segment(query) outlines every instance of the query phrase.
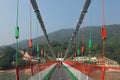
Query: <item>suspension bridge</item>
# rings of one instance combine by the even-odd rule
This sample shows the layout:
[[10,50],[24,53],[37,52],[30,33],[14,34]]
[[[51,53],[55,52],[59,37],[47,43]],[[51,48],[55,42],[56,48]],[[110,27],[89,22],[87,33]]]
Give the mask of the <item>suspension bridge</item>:
[[[1,73],[0,76],[5,76],[1,78],[0,79],[1,80],[120,80],[120,70],[119,66],[115,67],[111,66],[105,66],[111,64],[113,64],[114,65],[118,63],[105,57],[105,50],[106,30],[107,32],[105,25],[104,16],[104,0],[101,1],[103,1],[102,6],[103,13],[102,14],[102,19],[103,23],[101,28],[102,44],[102,55],[98,60],[98,57],[92,57],[90,56],[92,45],[91,33],[90,32],[89,47],[89,54],[88,56],[84,55],[85,51],[84,34],[84,29],[82,32],[82,44],[81,49],[80,51],[80,46],[78,44],[76,51],[72,51],[75,53],[73,55],[69,56],[67,55],[71,54],[70,51],[72,47],[75,40],[79,43],[79,37],[78,39],[79,34],[78,34],[80,26],[83,24],[84,27],[84,19],[87,12],[92,1],[93,0],[85,0],[84,6],[83,7],[79,18],[76,26],[69,42],[69,44],[64,54],[65,54],[64,57],[60,57],[58,56],[56,57],[54,49],[51,44],[44,22],[40,13],[40,9],[38,8],[36,0],[30,0],[32,6],[40,25],[45,37],[47,44],[48,48],[49,46],[50,55],[48,55],[45,51],[44,47],[43,46],[41,50],[38,48],[40,47],[38,43],[37,48],[37,52],[41,54],[41,62],[34,63],[33,61],[32,50],[33,46],[32,33],[32,28],[31,13],[32,9],[30,5],[30,38],[29,42],[30,54],[30,65],[21,67],[19,66],[18,65],[18,53],[19,49],[18,48],[19,30],[18,18],[19,8],[19,0],[17,2],[17,11],[16,26],[15,30],[16,46],[16,59],[15,64],[16,64],[15,68],[5,69],[1,69],[0,72]],[[91,63],[92,61],[98,64],[95,64]],[[82,56],[80,56],[80,52],[81,52]],[[38,34],[38,31],[37,32]]]

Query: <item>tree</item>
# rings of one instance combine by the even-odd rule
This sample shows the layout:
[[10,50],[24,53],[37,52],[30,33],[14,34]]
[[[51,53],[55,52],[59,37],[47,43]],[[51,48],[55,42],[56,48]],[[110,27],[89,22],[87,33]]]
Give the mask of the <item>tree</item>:
[[3,68],[8,68],[12,67],[12,63],[10,59],[10,57],[6,56],[2,57],[0,59],[0,67]]
[[2,52],[2,54],[4,54],[0,59],[0,67],[3,68],[8,68],[12,67],[12,63],[14,60],[14,56],[16,51],[12,48],[10,47],[5,47]]

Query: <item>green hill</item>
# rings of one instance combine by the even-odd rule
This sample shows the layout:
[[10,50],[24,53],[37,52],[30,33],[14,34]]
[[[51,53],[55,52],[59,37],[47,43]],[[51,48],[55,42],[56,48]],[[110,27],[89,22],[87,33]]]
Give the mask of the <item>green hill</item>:
[[[120,36],[119,38],[120,32],[120,25],[108,25],[106,26],[107,30],[107,38],[105,42],[105,56],[111,59],[118,61],[120,64]],[[72,34],[74,29],[63,29],[56,31],[52,33],[48,34],[51,41],[52,41],[52,45],[54,49],[56,49],[57,52],[58,50],[57,45],[61,46],[63,48],[59,49],[64,53],[68,45],[68,43]],[[91,53],[92,55],[97,54],[102,54],[102,46],[101,31],[101,27],[99,26],[92,26],[91,29],[92,32],[91,33],[92,36],[91,37],[93,45],[92,47],[92,51]],[[82,40],[81,39],[82,31],[84,31],[84,35],[85,39],[84,38],[85,46],[85,51],[86,49],[85,53],[87,56],[88,52],[88,45],[89,35],[89,31],[90,27],[86,27],[84,28],[80,28],[79,34],[80,44]],[[46,42],[44,37],[42,35],[41,37],[33,39],[33,45],[36,45],[37,43],[43,44]],[[30,40],[22,40],[24,41],[20,41],[19,44],[19,48],[24,49],[28,49],[28,41]],[[11,47],[15,48],[15,44],[13,44],[9,46],[11,46]],[[40,39],[41,39],[41,43],[40,43]],[[33,50],[34,52],[36,51],[34,50]],[[76,41],[75,43],[77,43]],[[36,49],[35,47],[34,49]],[[81,46],[80,47],[81,49]]]

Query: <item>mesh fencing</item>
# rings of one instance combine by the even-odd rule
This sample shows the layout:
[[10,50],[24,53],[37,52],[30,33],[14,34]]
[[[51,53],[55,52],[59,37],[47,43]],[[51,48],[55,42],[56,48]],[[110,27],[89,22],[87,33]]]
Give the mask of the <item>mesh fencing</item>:
[[[17,80],[16,77],[16,68],[11,68],[7,69],[0,69],[0,80]],[[19,76],[19,80],[28,80],[32,75],[31,71],[31,67],[29,65],[27,66],[19,67],[19,73],[18,71]],[[33,75],[37,74],[38,72],[42,71],[47,68],[51,65],[55,63],[56,62],[47,62],[45,63],[39,64],[35,64],[31,65],[33,66]]]
[[65,63],[73,67],[83,73],[88,76],[94,80],[120,80],[120,68],[117,68],[104,66],[92,64],[88,64],[76,62],[70,61],[65,61]]

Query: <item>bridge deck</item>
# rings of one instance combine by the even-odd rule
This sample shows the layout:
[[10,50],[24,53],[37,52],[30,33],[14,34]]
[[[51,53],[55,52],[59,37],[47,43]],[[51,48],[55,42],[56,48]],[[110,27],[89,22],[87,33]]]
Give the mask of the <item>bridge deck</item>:
[[49,80],[72,80],[63,67],[62,65],[60,68],[56,68],[52,75],[51,76]]

